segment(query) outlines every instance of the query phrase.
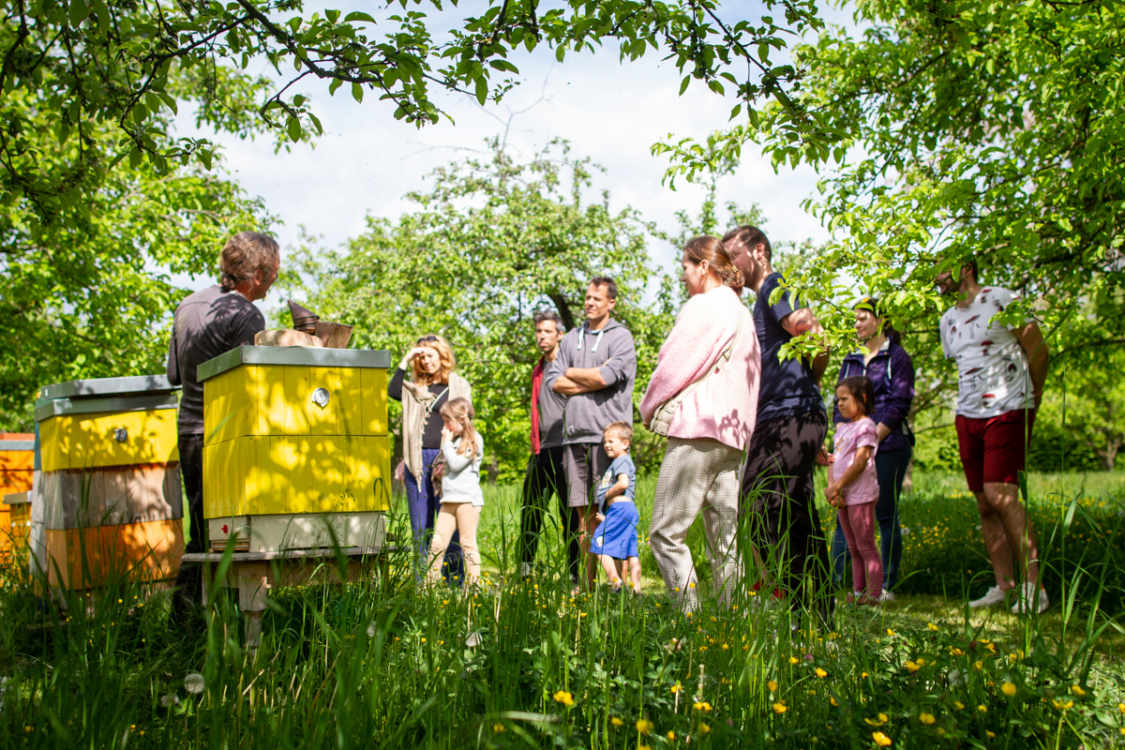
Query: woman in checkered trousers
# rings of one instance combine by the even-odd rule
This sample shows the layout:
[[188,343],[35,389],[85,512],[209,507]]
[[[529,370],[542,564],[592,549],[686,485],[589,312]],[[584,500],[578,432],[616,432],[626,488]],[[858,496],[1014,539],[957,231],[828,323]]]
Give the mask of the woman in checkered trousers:
[[659,354],[658,363],[640,407],[645,427],[651,427],[654,414],[663,404],[678,399],[667,428],[668,442],[658,481],[650,530],[650,545],[669,593],[689,612],[698,605],[695,566],[684,540],[693,521],[702,511],[716,595],[725,605],[740,578],[741,564],[736,540],[741,464],[755,424],[760,368],[760,350],[752,317],[739,298],[744,279],[719,240],[705,235],[688,241],[682,253],[682,279],[689,296]]

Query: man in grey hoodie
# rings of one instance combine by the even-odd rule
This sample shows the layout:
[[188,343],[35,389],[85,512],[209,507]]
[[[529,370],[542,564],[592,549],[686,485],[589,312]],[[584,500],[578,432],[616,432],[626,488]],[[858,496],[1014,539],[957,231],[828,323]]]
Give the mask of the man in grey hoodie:
[[[634,422],[632,397],[636,372],[636,352],[632,335],[624,326],[611,318],[617,295],[616,283],[608,277],[595,277],[589,284],[585,298],[586,322],[566,334],[559,345],[558,354],[547,370],[546,383],[554,392],[568,396],[564,414],[564,458],[568,487],[567,504],[571,511],[567,523],[568,544],[580,544],[583,551],[588,551],[589,539],[596,526],[594,490],[610,463],[602,444],[604,428],[615,421]],[[592,558],[588,558],[587,579],[593,585],[596,572]],[[572,582],[578,583],[579,570],[575,559],[570,570]]]

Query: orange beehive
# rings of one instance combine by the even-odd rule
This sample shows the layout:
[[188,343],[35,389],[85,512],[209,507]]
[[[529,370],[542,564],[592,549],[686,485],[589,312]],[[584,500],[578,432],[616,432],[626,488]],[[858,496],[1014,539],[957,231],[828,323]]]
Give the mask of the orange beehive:
[[[0,433],[0,501],[7,495],[28,492],[32,487],[34,456],[34,433]],[[0,560],[7,560],[12,550],[12,535],[20,530],[12,525],[11,510],[8,504],[0,502]],[[21,533],[26,537],[26,526]]]

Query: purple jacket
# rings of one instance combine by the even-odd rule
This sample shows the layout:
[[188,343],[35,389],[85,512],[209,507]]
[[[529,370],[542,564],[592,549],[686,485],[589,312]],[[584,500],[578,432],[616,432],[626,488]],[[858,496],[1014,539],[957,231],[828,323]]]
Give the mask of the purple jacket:
[[[856,352],[847,355],[842,362],[838,383],[848,377],[865,375],[873,381],[876,407],[871,417],[876,424],[884,424],[892,431],[879,445],[879,451],[899,450],[913,445],[913,436],[906,419],[915,394],[914,386],[915,374],[910,355],[898,344],[891,340],[887,349],[879,351],[865,367],[862,353]],[[840,423],[845,421],[834,405],[834,423]]]

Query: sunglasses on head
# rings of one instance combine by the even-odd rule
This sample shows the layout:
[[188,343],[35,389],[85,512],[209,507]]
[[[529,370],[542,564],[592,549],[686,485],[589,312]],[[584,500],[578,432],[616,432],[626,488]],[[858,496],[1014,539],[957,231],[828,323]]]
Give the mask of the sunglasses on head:
[[419,339],[418,339],[417,343],[420,344],[426,342],[436,342],[440,339],[435,335],[428,335]]

